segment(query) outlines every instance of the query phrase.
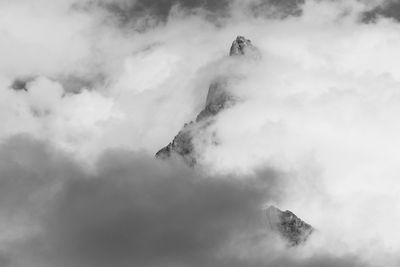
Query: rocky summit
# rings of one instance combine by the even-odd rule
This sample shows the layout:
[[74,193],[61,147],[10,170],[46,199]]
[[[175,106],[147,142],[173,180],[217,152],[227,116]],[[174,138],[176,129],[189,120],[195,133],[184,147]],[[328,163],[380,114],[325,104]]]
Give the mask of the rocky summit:
[[303,221],[290,211],[289,210],[283,211],[273,206],[271,206],[266,209],[266,215],[268,224],[271,229],[275,231],[287,242],[289,246],[296,246],[301,244],[305,242],[313,232],[314,228],[310,225]]
[[[234,81],[237,77],[227,76],[222,76],[220,77],[216,77],[209,87],[205,106],[201,112],[197,116],[195,122],[186,123],[181,131],[174,137],[173,141],[156,153],[156,157],[163,159],[168,158],[174,154],[182,157],[186,163],[192,166],[196,163],[196,152],[193,143],[193,134],[195,134],[197,129],[208,126],[212,123],[211,119],[221,111],[235,104],[236,100],[234,96],[227,91],[230,82]],[[243,57],[251,59],[258,58],[260,57],[260,53],[256,47],[252,45],[251,41],[239,35],[233,42],[230,51],[229,56],[233,58]]]
[[254,46],[252,45],[251,41],[242,36],[238,36],[233,42],[230,51],[230,56],[242,56],[246,55],[248,57],[260,57],[260,53],[258,49]]

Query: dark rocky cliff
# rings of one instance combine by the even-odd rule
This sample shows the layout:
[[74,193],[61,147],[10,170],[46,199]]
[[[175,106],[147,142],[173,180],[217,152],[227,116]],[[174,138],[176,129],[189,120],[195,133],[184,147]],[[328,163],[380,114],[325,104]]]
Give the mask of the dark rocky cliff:
[[312,226],[298,218],[295,214],[288,210],[283,211],[273,206],[271,206],[266,209],[266,215],[268,223],[271,229],[275,231],[287,242],[289,246],[296,246],[305,242],[309,237],[313,233],[314,229]]

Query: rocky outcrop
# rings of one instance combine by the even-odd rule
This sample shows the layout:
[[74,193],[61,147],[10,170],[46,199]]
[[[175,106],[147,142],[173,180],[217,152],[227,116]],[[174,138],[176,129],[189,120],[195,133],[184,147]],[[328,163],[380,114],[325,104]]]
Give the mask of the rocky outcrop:
[[310,225],[303,221],[290,211],[289,210],[283,211],[273,206],[271,206],[266,209],[266,215],[268,224],[271,229],[275,231],[287,242],[289,246],[296,246],[301,244],[305,242],[313,232],[314,228]]
[[189,123],[190,124],[185,124],[182,130],[174,137],[173,141],[163,148],[157,152],[155,156],[161,159],[165,159],[170,157],[174,154],[181,156],[188,165],[192,166],[196,164],[196,160],[194,152],[194,147],[192,141],[192,129],[193,122]]
[[[196,154],[194,150],[193,137],[194,129],[202,127],[207,127],[211,122],[210,120],[221,111],[235,104],[236,100],[234,96],[227,90],[229,83],[236,79],[235,77],[227,76],[221,76],[223,77],[218,77],[210,84],[204,109],[197,115],[195,122],[187,123],[179,133],[174,137],[173,141],[156,153],[156,157],[163,159],[167,158],[174,154],[182,156],[186,163],[192,166],[196,163]],[[252,45],[251,41],[239,35],[233,42],[230,50],[229,57],[259,58],[260,54],[257,48]]]

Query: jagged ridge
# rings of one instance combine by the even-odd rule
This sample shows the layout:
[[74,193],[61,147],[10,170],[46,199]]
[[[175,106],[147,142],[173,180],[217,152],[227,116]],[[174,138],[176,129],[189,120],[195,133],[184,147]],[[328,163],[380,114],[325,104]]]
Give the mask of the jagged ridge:
[[[193,136],[192,131],[195,125],[202,123],[206,120],[211,118],[216,115],[222,110],[235,104],[235,97],[226,91],[229,81],[233,77],[217,77],[211,84],[208,91],[205,107],[197,116],[195,122],[187,123],[179,133],[174,137],[173,141],[156,153],[156,157],[163,159],[170,157],[174,153],[183,157],[186,163],[192,166],[196,163],[196,158],[194,148],[192,141]],[[232,57],[244,56],[253,58],[255,57],[259,57],[258,49],[251,44],[251,41],[239,35],[233,42],[230,51],[229,56]],[[209,124],[205,124],[206,127]]]

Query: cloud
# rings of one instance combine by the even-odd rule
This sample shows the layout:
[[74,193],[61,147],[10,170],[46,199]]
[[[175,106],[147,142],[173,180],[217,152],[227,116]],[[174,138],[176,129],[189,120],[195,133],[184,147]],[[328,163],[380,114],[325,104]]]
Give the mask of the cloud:
[[122,25],[138,21],[146,17],[151,23],[149,24],[156,24],[160,22],[166,22],[171,14],[177,7],[190,13],[195,12],[206,12],[210,18],[217,19],[219,16],[228,15],[230,7],[231,1],[225,0],[218,1],[204,0],[191,0],[187,1],[177,0],[158,1],[152,0],[112,0],[110,1],[104,0],[102,1],[85,1],[87,2],[80,6],[92,9],[97,7],[105,10],[118,18]]
[[252,13],[256,16],[266,17],[285,18],[289,16],[298,16],[302,15],[302,6],[306,2],[303,0],[286,1],[268,0],[259,0],[257,1],[249,1],[248,6]]
[[272,184],[276,184],[277,174],[270,170],[260,172],[257,177],[249,178],[246,182],[236,177],[209,177],[199,174],[179,163],[173,165],[158,161],[151,156],[124,151],[113,151],[105,154],[99,162],[94,173],[89,173],[67,155],[42,142],[33,140],[24,135],[8,140],[0,147],[2,162],[0,169],[2,223],[7,224],[6,218],[13,222],[13,227],[9,228],[10,235],[1,237],[9,241],[3,243],[4,254],[9,260],[9,266],[25,266],[29,261],[29,266],[71,266],[116,266],[140,265],[149,266],[171,265],[198,266],[205,264],[223,263],[225,257],[236,258],[232,255],[220,256],[222,250],[235,240],[238,234],[244,238],[253,238],[254,232],[264,233],[260,209],[265,201],[274,195]]
[[390,0],[384,0],[386,1],[381,1],[382,3],[373,8],[364,14],[363,20],[366,22],[372,22],[376,20],[380,17],[382,17],[397,20],[397,22],[400,18],[400,6],[398,2]]
[[[398,190],[398,91],[400,75],[397,59],[400,36],[398,22],[378,17],[366,24],[361,20],[367,11],[388,7],[381,2],[357,1],[298,1],[296,5],[273,1],[85,1],[20,1],[0,1],[0,112],[2,124],[0,131],[0,266],[77,266],[129,264],[149,266],[351,266],[397,266],[400,241],[393,233],[393,226],[400,220]],[[185,122],[192,120],[203,107],[209,84],[217,75],[233,71],[244,78],[229,89],[241,100],[236,106],[221,113],[210,130],[216,133],[219,146],[201,146],[202,157],[198,169],[191,170],[175,162],[154,161],[152,155],[171,140]],[[291,210],[319,230],[306,246],[295,250],[286,250],[263,226],[262,205],[273,203]],[[239,34],[248,37],[260,50],[264,58],[257,64],[237,64],[226,59],[231,42]],[[207,140],[210,131],[197,135],[198,141]],[[18,79],[25,90],[13,90]]]
[[266,169],[248,177],[222,176],[208,176],[194,170],[179,162],[169,163],[157,160],[149,155],[120,150],[108,151],[99,161],[95,170],[89,171],[68,155],[46,143],[22,135],[8,140],[0,148],[2,162],[0,166],[1,202],[1,224],[9,228],[0,235],[2,241],[1,252],[3,264],[8,267],[21,266],[150,266],[302,266],[366,266],[354,256],[337,257],[326,252],[314,253],[310,256],[301,256],[301,248],[287,252],[282,243],[268,231],[262,209],[264,202],[279,199],[281,174],[271,169]]

